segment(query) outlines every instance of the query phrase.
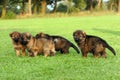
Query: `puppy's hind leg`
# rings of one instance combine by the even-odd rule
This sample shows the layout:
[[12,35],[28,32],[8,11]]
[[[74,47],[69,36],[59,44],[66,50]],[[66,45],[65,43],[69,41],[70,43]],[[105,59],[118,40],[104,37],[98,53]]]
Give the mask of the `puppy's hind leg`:
[[101,51],[101,55],[103,58],[107,58],[105,50],[102,52]]
[[83,57],[87,57],[87,54],[89,53],[82,51],[82,55]]
[[97,52],[93,52],[93,54],[94,58],[98,58],[99,57],[99,53]]
[[62,49],[63,54],[65,54],[69,53],[69,48],[66,48],[66,47]]

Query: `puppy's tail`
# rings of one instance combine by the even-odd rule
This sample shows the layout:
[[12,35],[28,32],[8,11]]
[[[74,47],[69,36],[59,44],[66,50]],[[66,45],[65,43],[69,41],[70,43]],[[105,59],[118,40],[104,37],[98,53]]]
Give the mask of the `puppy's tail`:
[[104,42],[104,46],[110,50],[115,56],[116,54],[116,53],[114,49],[105,41]]
[[73,47],[79,55],[80,52],[79,49],[72,43],[70,42],[71,47]]
[[107,45],[107,47],[115,56],[116,54],[115,50],[111,47],[111,46]]

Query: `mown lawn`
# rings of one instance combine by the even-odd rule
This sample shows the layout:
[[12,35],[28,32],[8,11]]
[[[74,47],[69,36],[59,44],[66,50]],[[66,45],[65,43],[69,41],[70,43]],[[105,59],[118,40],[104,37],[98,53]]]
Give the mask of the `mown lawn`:
[[[0,20],[0,80],[120,80],[120,16],[112,15],[108,15],[104,16],[91,16],[75,17],[55,18],[42,18],[26,19],[6,20]],[[9,34],[13,31],[28,32],[29,32],[33,35],[34,35],[39,32],[43,32],[51,34],[61,35],[61,36],[65,37],[75,44],[75,43],[72,36],[73,31],[78,30],[76,29],[81,29],[85,31],[88,34],[95,35],[100,37],[106,40],[115,50],[117,54],[115,57],[107,48],[107,57],[106,59],[102,58],[95,59],[90,53],[87,58],[82,58],[81,54],[77,54],[74,49],[70,48],[70,53],[65,55],[61,54],[58,51],[55,57],[48,57],[46,58],[41,55],[36,57],[27,57],[29,56],[21,57],[23,56],[17,57],[15,54]]]

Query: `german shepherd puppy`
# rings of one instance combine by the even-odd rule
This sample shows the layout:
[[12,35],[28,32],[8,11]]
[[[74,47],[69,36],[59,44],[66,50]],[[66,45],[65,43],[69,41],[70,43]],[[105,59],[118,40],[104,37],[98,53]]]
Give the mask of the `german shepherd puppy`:
[[99,56],[99,52],[101,56],[106,58],[106,53],[105,48],[108,48],[115,56],[116,54],[116,53],[114,49],[104,40],[99,37],[89,35],[85,35],[87,34],[83,31],[81,30],[75,30],[77,31],[73,32],[73,36],[74,40],[77,44],[81,50],[83,56],[86,57],[88,56],[86,55],[90,52],[93,53],[94,57],[98,57]]
[[52,40],[44,39],[46,38],[41,38],[37,39],[34,37],[29,33],[22,33],[22,37],[21,35],[22,39],[22,44],[26,45],[27,49],[29,53],[27,54],[30,56],[37,56],[38,53],[43,53],[46,58],[48,55],[55,55],[55,53],[56,53],[54,44]]
[[25,56],[26,52],[25,51],[26,47],[25,46],[21,44],[21,33],[16,31],[13,32],[8,35],[11,37],[14,48],[15,51],[17,56],[18,56],[20,55],[20,51],[22,51],[22,56]]
[[69,48],[72,47],[78,52],[76,53],[79,53],[79,49],[71,42],[63,37],[59,36],[51,36],[47,34],[42,33],[38,33],[37,35],[36,33],[36,38],[39,38],[37,39],[42,38],[51,39],[52,38],[55,44],[55,50],[57,51],[61,51],[59,52],[66,54],[64,53],[69,53]]

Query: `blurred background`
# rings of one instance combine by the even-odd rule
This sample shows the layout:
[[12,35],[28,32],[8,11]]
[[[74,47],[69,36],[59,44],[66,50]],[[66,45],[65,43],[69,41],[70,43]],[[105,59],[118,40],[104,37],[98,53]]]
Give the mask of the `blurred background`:
[[59,13],[60,14],[77,14],[82,13],[87,14],[85,13],[101,12],[111,12],[118,13],[119,15],[120,11],[120,0],[0,0],[0,17],[3,18],[13,18],[25,16],[24,17],[31,16],[35,15],[34,16],[40,15],[38,16],[44,16],[49,14],[50,15],[55,15]]

